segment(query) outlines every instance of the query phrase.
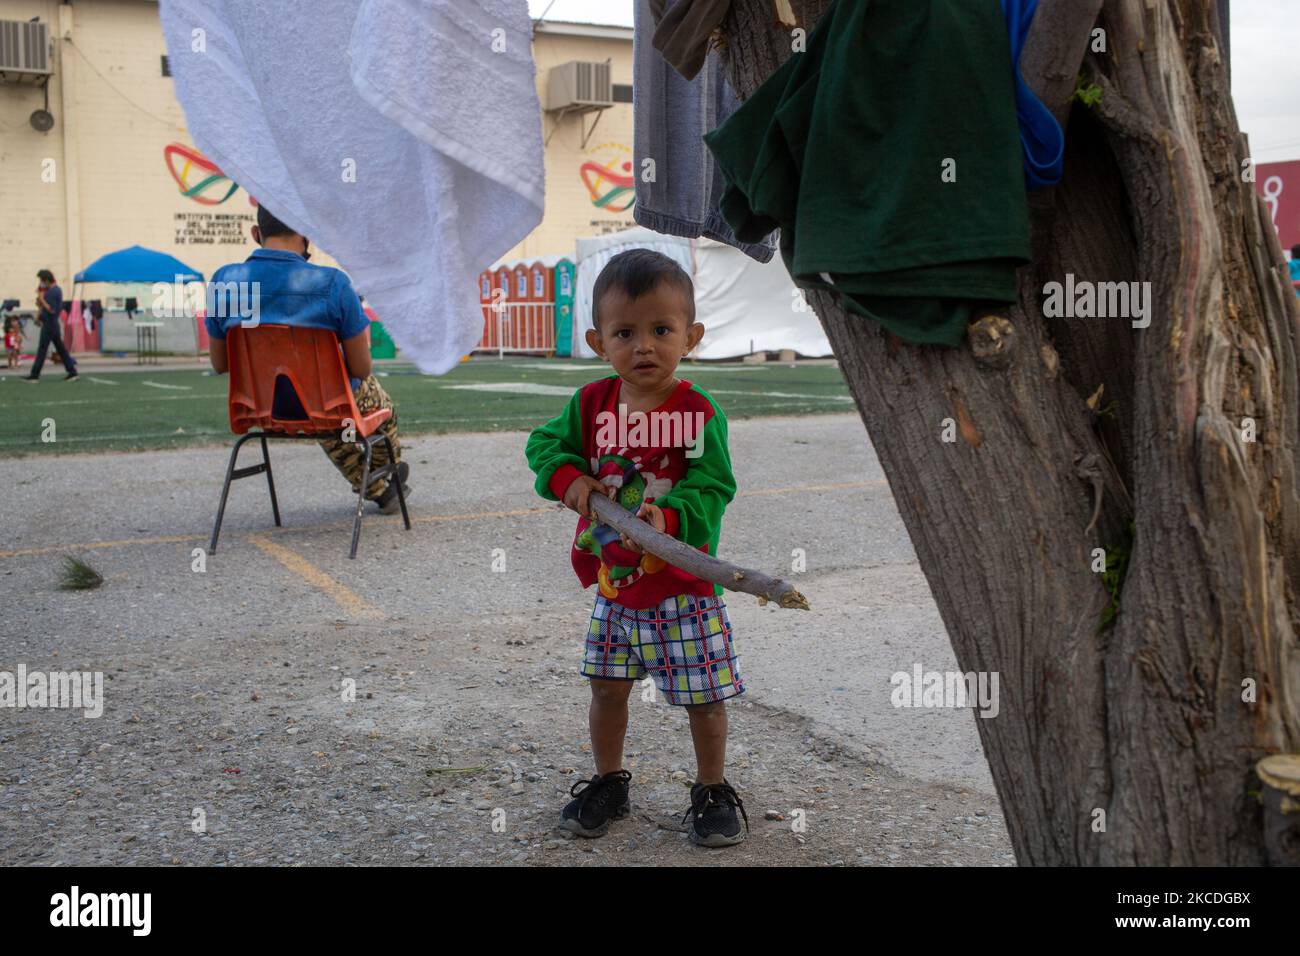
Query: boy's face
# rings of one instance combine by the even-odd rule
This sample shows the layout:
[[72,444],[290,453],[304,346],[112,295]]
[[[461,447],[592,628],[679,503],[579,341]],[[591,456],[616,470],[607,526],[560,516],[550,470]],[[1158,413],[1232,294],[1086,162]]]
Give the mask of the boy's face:
[[600,328],[586,331],[586,341],[596,353],[609,361],[621,378],[641,390],[651,392],[667,387],[673,379],[677,365],[701,340],[704,330],[702,324],[688,322],[684,292],[669,282],[661,282],[653,290],[631,301],[622,290],[615,289],[606,293],[599,304]]

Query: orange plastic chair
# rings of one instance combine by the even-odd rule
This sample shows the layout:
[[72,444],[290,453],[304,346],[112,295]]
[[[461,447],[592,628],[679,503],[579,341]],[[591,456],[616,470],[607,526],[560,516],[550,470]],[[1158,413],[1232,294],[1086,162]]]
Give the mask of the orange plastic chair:
[[[229,372],[228,409],[232,433],[242,436],[232,449],[209,549],[215,553],[231,482],[265,472],[276,526],[282,525],[267,445],[267,439],[312,440],[334,438],[363,445],[363,465],[349,558],[356,556],[367,487],[378,478],[397,480],[395,454],[388,436],[376,429],[392,416],[389,408],[362,415],[357,408],[337,337],[329,330],[262,323],[252,329],[232,328],[226,338]],[[241,446],[253,438],[259,439],[264,460],[257,465],[235,468]],[[374,447],[382,441],[387,449],[389,464],[372,472],[370,466]],[[403,490],[398,480],[398,498],[406,530],[411,527]],[[296,407],[285,409],[289,398],[296,398]],[[277,388],[282,399],[277,406]]]

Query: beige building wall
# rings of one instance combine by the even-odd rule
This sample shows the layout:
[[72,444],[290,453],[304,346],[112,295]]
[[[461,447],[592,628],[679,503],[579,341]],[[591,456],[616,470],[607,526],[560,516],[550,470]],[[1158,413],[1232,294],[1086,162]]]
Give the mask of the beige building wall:
[[[33,306],[37,270],[48,266],[61,280],[67,271],[66,200],[64,174],[64,127],[62,121],[63,74],[53,62],[55,74],[48,84],[49,110],[55,117],[55,127],[47,133],[38,133],[28,124],[31,112],[45,107],[46,91],[30,83],[0,82],[0,299],[19,298],[25,307]],[[58,4],[49,0],[0,0],[0,18],[23,21],[37,17],[49,24],[58,25]]]
[[[46,105],[44,90],[31,84],[0,83],[0,298],[19,298],[24,309],[34,306],[35,271],[49,267],[68,292],[73,274],[104,254],[136,243],[171,254],[207,275],[223,264],[245,258],[254,247],[247,232],[255,212],[247,193],[239,188],[218,204],[202,204],[196,198],[220,200],[232,186],[228,180],[213,183],[194,198],[186,196],[169,170],[168,146],[193,149],[170,76],[163,76],[162,59],[166,52],[156,0],[80,0],[74,5],[48,0],[0,0],[0,19],[27,21],[36,16],[50,25],[53,75],[47,87],[54,128],[43,134],[28,125],[31,112]],[[631,193],[610,178],[631,176],[632,105],[620,102],[603,113],[584,147],[583,128],[590,129],[596,113],[563,119],[543,116],[547,191],[545,219],[507,258],[573,255],[575,239],[632,226]],[[629,88],[633,79],[630,29],[544,23],[535,39],[538,89],[544,101],[548,69],[569,60],[611,61],[612,82]],[[174,154],[169,164],[188,186],[195,185],[207,175]],[[92,285],[85,296],[143,295],[147,290]],[[333,263],[323,252],[312,262]]]
[[[185,196],[168,169],[168,145],[192,149],[171,77],[163,75],[162,61],[166,52],[155,0],[84,0],[72,6],[41,0],[0,0],[0,19],[28,19],[38,15],[51,26],[53,76],[50,81],[50,109],[56,125],[47,133],[38,133],[28,123],[28,115],[44,101],[38,88],[0,83],[0,208],[20,207],[20,216],[0,220],[0,295],[19,297],[25,307],[32,304],[35,270],[48,265],[68,292],[75,273],[100,256],[133,243],[166,252],[207,275],[226,262],[244,258],[252,247],[248,231],[254,211],[246,193],[239,188],[222,203],[207,205]],[[205,175],[176,155],[170,161],[187,183],[196,185]],[[143,288],[91,286],[87,297],[144,294]],[[56,157],[56,183],[43,182],[41,160]],[[205,188],[201,198],[219,199],[230,189],[229,180]]]
[[[632,104],[628,101],[594,113],[563,118],[544,112],[542,120],[545,147],[546,205],[543,223],[503,258],[532,258],[550,255],[574,256],[575,239],[613,232],[634,226],[631,189],[622,190],[602,172],[630,178],[633,174],[633,129]],[[543,23],[535,33],[534,49],[539,97],[544,107],[549,70],[571,60],[610,62],[612,84],[632,88],[632,31],[626,28]],[[594,121],[596,126],[583,146],[584,130],[591,130]],[[572,35],[586,30],[596,35]]]

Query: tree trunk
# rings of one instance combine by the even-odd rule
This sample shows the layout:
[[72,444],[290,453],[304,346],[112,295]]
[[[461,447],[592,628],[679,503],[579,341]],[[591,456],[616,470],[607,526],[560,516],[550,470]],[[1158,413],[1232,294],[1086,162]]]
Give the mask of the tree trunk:
[[[1066,170],[1060,186],[1031,196],[1034,262],[1021,271],[1019,306],[974,324],[963,348],[912,347],[840,308],[829,294],[811,294],[893,491],[963,671],[997,671],[1001,689],[1000,715],[976,721],[1021,864],[1261,864],[1265,855],[1253,763],[1268,753],[1300,751],[1300,608],[1300,514],[1297,349],[1300,315],[1273,228],[1243,171],[1248,152],[1232,107],[1213,0],[1042,0],[1021,65],[1026,79],[1068,128]],[[1151,282],[1151,324],[1143,330],[1115,320],[1044,318],[1044,285],[1069,273],[1082,280]],[[791,53],[791,36],[775,24],[770,0],[735,0],[725,27],[731,80],[745,97]],[[1100,626],[1111,595],[1093,565],[1095,548],[1130,556],[1113,623]],[[1103,91],[1092,108],[1071,100],[1079,74]],[[794,3],[810,33],[828,2]],[[945,418],[961,426],[956,444],[939,440]],[[1090,50],[1093,28],[1105,29],[1106,53]],[[1244,419],[1254,420],[1255,442],[1243,441]],[[1103,384],[1102,397],[1097,414],[1086,401]]]

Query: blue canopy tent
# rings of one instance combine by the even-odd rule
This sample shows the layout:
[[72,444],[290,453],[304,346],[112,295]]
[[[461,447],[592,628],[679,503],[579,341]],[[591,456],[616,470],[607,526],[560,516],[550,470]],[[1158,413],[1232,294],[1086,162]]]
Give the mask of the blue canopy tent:
[[[81,301],[76,286],[92,282],[117,283],[164,283],[178,287],[189,282],[204,283],[204,275],[171,255],[136,245],[103,255],[74,276],[73,302]],[[195,326],[195,355],[201,351],[197,320]],[[129,311],[128,318],[134,318]],[[137,342],[142,341],[137,334]],[[157,339],[149,339],[156,344]]]
[[188,282],[204,282],[204,275],[174,257],[161,252],[135,245],[105,255],[95,261],[73,277],[76,283],[93,282],[127,283]]

